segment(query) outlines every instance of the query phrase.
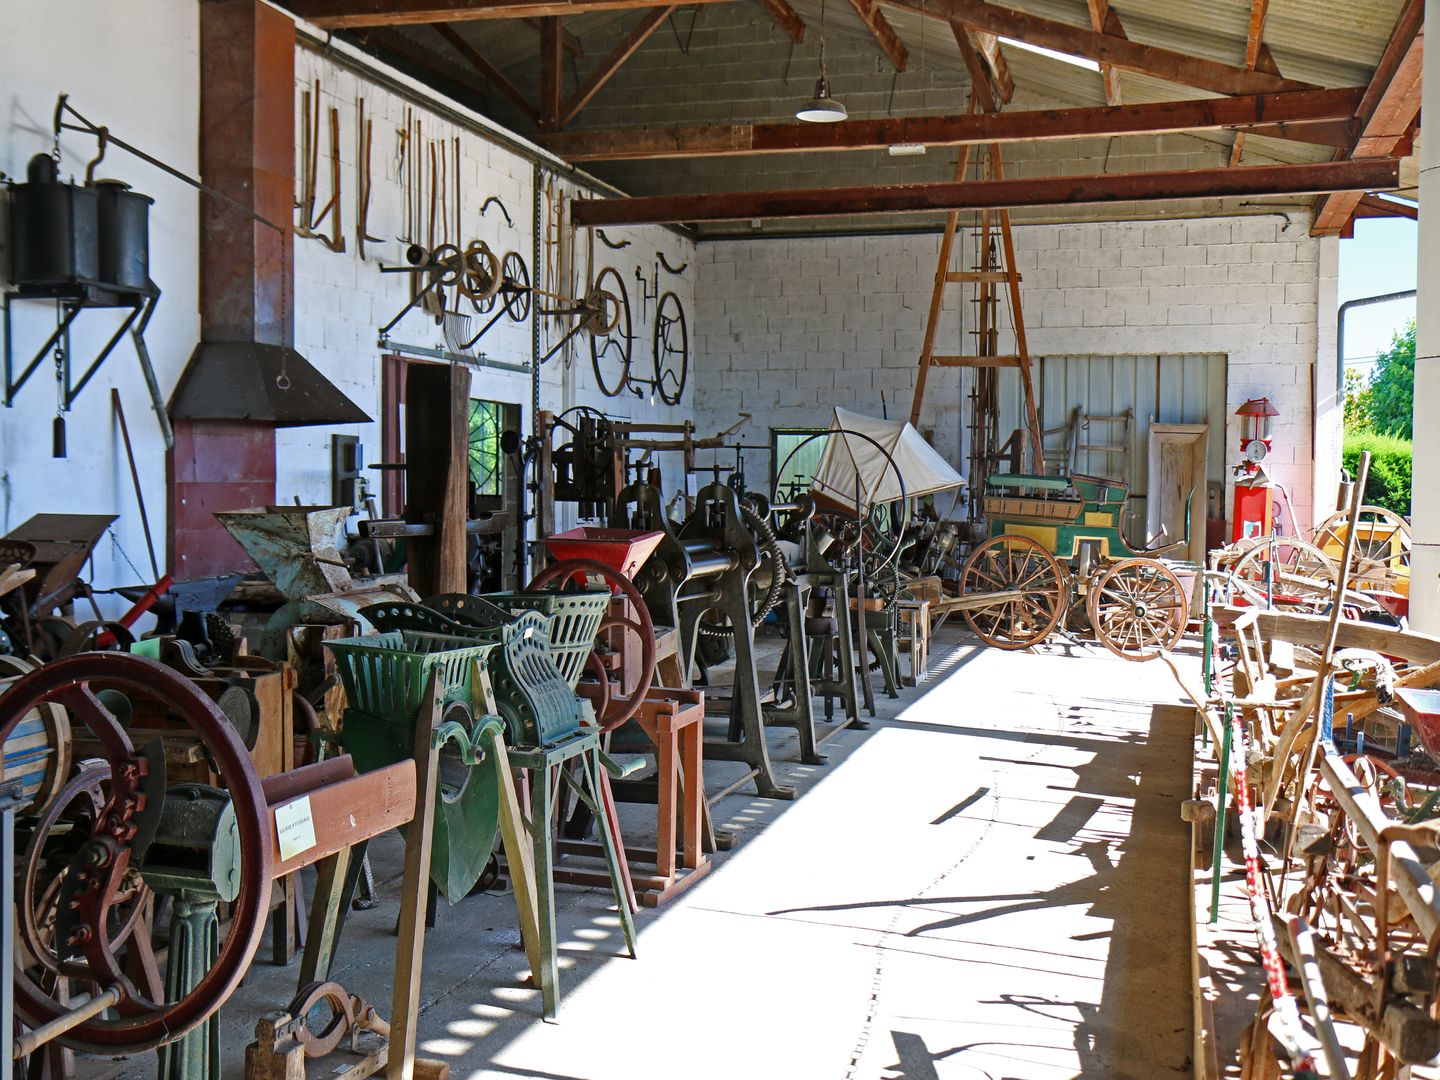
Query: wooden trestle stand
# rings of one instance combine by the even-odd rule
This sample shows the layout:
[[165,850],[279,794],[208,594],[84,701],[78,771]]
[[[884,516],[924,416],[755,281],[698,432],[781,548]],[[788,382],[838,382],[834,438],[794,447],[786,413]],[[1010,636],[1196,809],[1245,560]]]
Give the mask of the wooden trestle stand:
[[[434,808],[437,790],[442,684],[432,673],[416,730],[414,757],[358,776],[348,756],[335,758],[275,778],[263,786],[274,821],[275,877],[316,863],[318,877],[300,976],[300,991],[287,1010],[269,1013],[257,1023],[257,1040],[246,1048],[246,1080],[306,1080],[306,1058],[319,1058],[335,1048],[343,1037],[364,1029],[384,1036],[384,1043],[342,1070],[325,1074],[332,1080],[363,1080],[384,1071],[387,1080],[448,1080],[448,1063],[415,1057]],[[337,940],[345,877],[355,845],[408,822],[390,1023],[378,1018],[373,1007],[326,980]],[[290,823],[309,818],[313,845],[289,856],[279,839]],[[338,1022],[317,1033],[308,1029],[306,1015],[324,999]]]

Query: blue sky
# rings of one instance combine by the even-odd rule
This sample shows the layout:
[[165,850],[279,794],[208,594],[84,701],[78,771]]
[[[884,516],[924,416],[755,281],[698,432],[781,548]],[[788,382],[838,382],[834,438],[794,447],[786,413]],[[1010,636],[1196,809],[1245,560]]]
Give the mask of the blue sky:
[[[1418,227],[1416,222],[1405,219],[1362,219],[1356,222],[1354,238],[1339,241],[1339,303],[1358,298],[1416,288]],[[1350,310],[1347,316],[1344,352],[1348,364],[1369,368],[1375,354],[1387,348],[1394,332],[1415,316],[1414,299]]]

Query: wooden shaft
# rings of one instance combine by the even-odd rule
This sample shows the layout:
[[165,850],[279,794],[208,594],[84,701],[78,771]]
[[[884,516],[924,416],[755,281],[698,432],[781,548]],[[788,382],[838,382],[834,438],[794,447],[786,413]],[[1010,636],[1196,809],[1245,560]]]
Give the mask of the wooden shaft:
[[91,1019],[96,1017],[119,1002],[121,998],[121,990],[116,987],[112,987],[52,1021],[18,1036],[13,1040],[12,1057],[18,1060]]

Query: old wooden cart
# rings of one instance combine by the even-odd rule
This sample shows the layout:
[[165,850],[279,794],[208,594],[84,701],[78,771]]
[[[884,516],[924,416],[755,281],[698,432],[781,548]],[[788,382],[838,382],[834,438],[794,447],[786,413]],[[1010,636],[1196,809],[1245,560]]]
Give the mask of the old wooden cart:
[[1134,550],[1125,539],[1122,524],[1128,490],[1126,484],[1094,477],[999,474],[988,477],[984,504],[990,536],[972,551],[960,571],[959,592],[953,603],[983,642],[1004,649],[1021,649],[1040,643],[1073,616],[1076,623],[1084,622],[1108,650],[1129,660],[1149,660],[1175,647],[1186,628],[1195,568],[1161,559],[1167,553],[1185,550],[1188,537],[1155,549]]

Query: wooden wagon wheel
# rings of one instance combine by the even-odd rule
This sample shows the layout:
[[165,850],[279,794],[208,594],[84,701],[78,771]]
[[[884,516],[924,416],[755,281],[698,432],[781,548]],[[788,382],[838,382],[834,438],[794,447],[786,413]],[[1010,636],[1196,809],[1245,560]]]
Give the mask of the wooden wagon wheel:
[[1108,568],[1087,595],[1087,609],[1092,628],[1105,648],[1125,659],[1139,661],[1153,659],[1172,649],[1183,636],[1188,619],[1189,602],[1182,584],[1172,571],[1155,559],[1134,558],[1118,562]]
[[1258,606],[1272,606],[1291,611],[1310,613],[1322,613],[1330,609],[1338,579],[1337,564],[1318,548],[1294,537],[1267,537],[1259,540],[1239,555],[1231,569],[1231,576],[1237,589],[1247,601]]
[[1001,600],[991,605],[962,612],[973,632],[988,645],[1007,650],[1023,649],[1042,642],[1063,618],[1068,601],[1068,578],[1061,564],[1037,542],[1025,536],[1001,536],[990,539],[977,547],[965,562],[961,575],[960,596],[988,593],[1021,592],[1022,596]]
[[[1399,577],[1398,567],[1408,566],[1411,541],[1409,525],[1401,516],[1385,507],[1369,504],[1360,506],[1356,541],[1350,569],[1350,579],[1358,588],[1373,587],[1390,588]],[[1317,527],[1313,543],[1322,552],[1332,547],[1343,552],[1348,528],[1349,510],[1334,513]]]

